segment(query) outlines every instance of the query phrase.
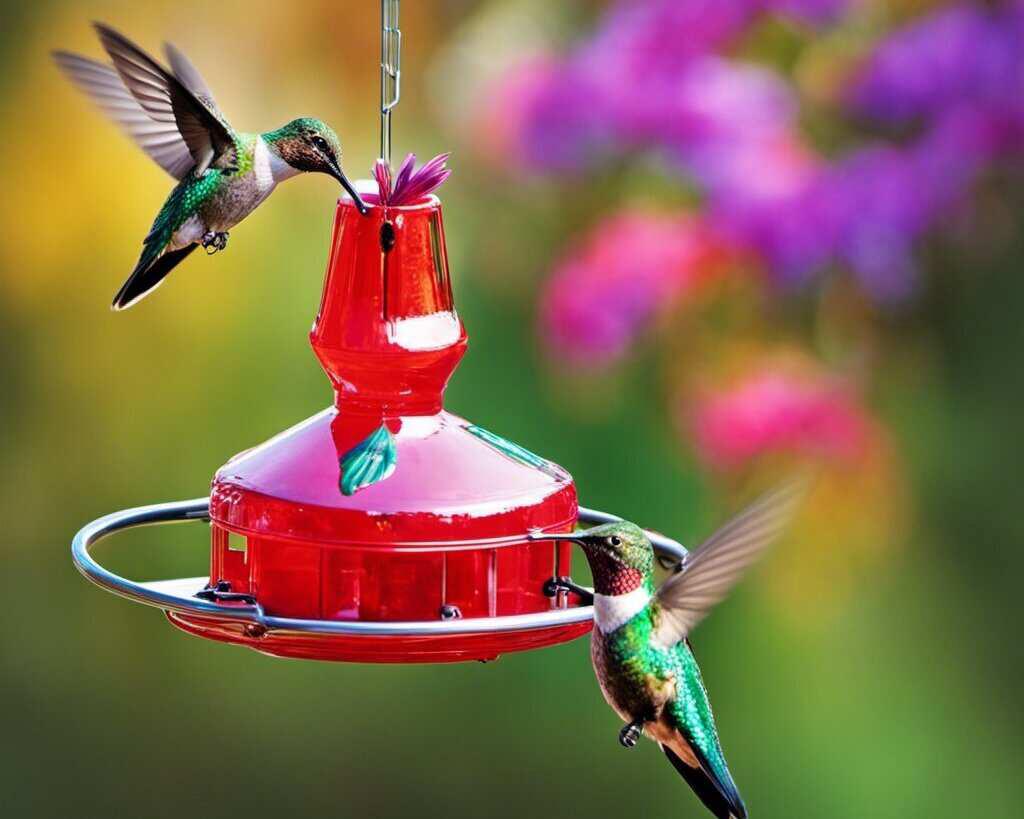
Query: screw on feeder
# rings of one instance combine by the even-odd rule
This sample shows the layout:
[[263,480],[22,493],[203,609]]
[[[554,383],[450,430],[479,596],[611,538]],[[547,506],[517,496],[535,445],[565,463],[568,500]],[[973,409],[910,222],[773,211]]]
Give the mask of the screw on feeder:
[[458,606],[446,604],[441,607],[439,614],[442,620],[462,619],[462,614]]
[[230,582],[222,579],[216,582],[216,584],[207,587],[195,593],[195,597],[205,600],[216,602],[239,602],[251,605],[255,605],[257,601],[253,594],[232,592]]

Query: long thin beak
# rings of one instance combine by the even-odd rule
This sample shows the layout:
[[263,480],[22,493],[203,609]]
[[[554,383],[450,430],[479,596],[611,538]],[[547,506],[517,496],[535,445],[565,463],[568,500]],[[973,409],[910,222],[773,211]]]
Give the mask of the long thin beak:
[[346,191],[352,198],[359,212],[364,216],[368,213],[369,209],[356,190],[337,164],[333,164],[331,175],[339,181]]
[[585,544],[585,538],[570,533],[563,533],[543,534],[539,533],[528,535],[527,539],[532,542],[544,541],[551,542],[567,541],[583,545]]

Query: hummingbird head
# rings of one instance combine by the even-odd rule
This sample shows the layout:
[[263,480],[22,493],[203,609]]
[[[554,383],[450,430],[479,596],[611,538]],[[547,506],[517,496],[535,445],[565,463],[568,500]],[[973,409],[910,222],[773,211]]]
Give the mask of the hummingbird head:
[[534,536],[533,540],[567,540],[579,544],[586,555],[594,580],[594,589],[596,593],[609,596],[629,593],[643,584],[653,571],[654,555],[652,544],[642,529],[635,524],[625,521],[616,521],[571,534],[555,534]]
[[293,120],[278,130],[265,135],[266,141],[282,160],[297,171],[325,173],[338,180],[354,201],[361,214],[366,215],[368,208],[341,169],[341,145],[336,133],[322,121],[315,118],[304,117]]

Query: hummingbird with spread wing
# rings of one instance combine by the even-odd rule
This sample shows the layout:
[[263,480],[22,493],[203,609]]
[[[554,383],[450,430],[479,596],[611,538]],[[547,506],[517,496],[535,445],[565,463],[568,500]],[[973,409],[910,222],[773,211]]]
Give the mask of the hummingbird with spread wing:
[[210,253],[225,249],[230,230],[263,202],[280,182],[303,172],[321,172],[338,179],[363,214],[368,209],[341,169],[341,147],[336,133],[318,118],[298,118],[275,130],[259,134],[236,132],[220,112],[206,83],[185,55],[171,44],[164,44],[169,70],[125,37],[104,24],[94,25],[112,65],[65,51],[54,52],[55,62],[70,80],[87,95],[159,165],[177,181],[143,241],[143,250],[135,267],[114,298],[112,308],[119,311],[136,303],[160,284],[170,271],[201,245]]
[[766,495],[737,516],[685,557],[674,574],[656,590],[652,582],[655,557],[651,542],[640,526],[624,521],[608,523],[572,534],[536,535],[533,540],[573,541],[582,547],[594,577],[594,593],[560,577],[554,584],[593,601],[595,625],[592,635],[591,658],[605,700],[626,724],[618,736],[624,747],[633,748],[642,733],[658,743],[667,758],[712,814],[719,819],[746,819],[746,809],[725,760],[701,673],[687,638],[715,604],[722,600],[748,567],[774,539],[791,516],[802,493],[797,484]]

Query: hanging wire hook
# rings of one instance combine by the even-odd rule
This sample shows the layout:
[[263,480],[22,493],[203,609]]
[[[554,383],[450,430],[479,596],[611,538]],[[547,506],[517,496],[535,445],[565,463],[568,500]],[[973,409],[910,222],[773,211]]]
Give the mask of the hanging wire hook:
[[400,100],[401,58],[401,34],[399,23],[400,0],[381,0],[381,108],[380,157],[390,165],[391,157],[391,113]]

